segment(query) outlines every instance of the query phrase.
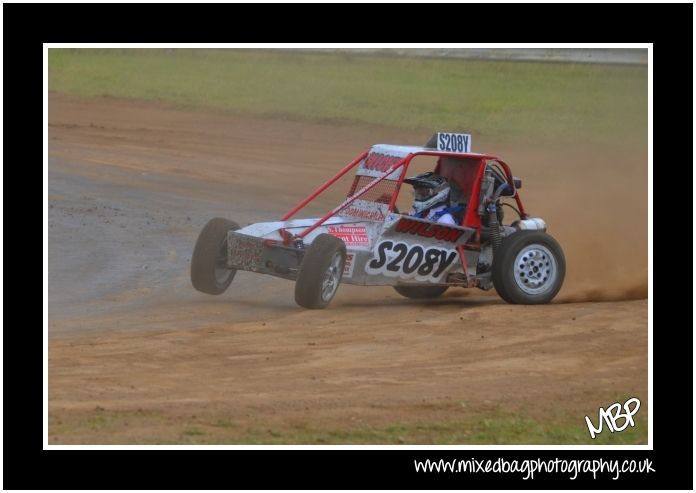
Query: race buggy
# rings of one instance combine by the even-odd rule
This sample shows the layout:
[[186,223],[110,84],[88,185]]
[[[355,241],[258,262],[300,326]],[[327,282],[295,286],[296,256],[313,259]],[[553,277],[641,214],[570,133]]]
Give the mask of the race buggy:
[[[295,280],[295,300],[300,306],[313,309],[327,307],[342,282],[360,285],[391,285],[402,296],[418,299],[436,298],[452,287],[494,289],[506,302],[520,304],[538,304],[550,302],[560,289],[565,275],[565,259],[561,247],[546,231],[546,222],[527,213],[518,194],[522,182],[512,175],[508,165],[496,156],[471,152],[471,136],[467,134],[435,133],[424,147],[378,144],[361,154],[277,221],[252,224],[242,228],[230,220],[215,217],[205,225],[196,243],[191,262],[191,281],[196,290],[217,296],[227,290],[238,269]],[[399,213],[395,203],[412,160],[419,156],[428,156],[435,162],[434,173],[446,178],[451,185],[450,203],[461,211],[454,226]],[[356,175],[345,200],[320,218],[292,219],[301,209],[354,168]],[[508,225],[504,223],[503,206],[507,206],[519,216]],[[516,202],[516,208],[505,200]]]

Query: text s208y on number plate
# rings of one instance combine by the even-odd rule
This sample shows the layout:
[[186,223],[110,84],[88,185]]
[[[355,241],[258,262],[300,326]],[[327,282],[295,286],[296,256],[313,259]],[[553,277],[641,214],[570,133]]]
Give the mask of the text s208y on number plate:
[[443,133],[441,132],[437,134],[437,148],[439,151],[463,153],[467,153],[471,152],[471,135],[467,134],[449,133]]

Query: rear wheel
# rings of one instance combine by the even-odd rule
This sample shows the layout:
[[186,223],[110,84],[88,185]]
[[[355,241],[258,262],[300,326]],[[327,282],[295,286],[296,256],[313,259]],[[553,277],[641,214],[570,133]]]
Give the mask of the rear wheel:
[[565,259],[562,249],[555,239],[546,233],[535,231],[521,231],[504,238],[494,255],[492,270],[492,280],[498,294],[508,303],[519,304],[542,304],[550,302],[560,290],[565,276]]
[[393,287],[398,293],[405,297],[413,299],[430,299],[440,297],[448,288],[448,286],[407,286],[397,285]]
[[298,305],[311,309],[326,308],[336,293],[342,277],[346,258],[346,248],[343,241],[329,234],[319,234],[305,253],[299,270],[295,288],[295,299]]
[[227,231],[239,229],[238,223],[222,218],[212,218],[204,227],[199,236],[194,249],[191,261],[191,282],[195,289],[206,294],[217,295],[221,294],[228,288],[236,273],[236,269],[229,269],[226,264],[227,258]]

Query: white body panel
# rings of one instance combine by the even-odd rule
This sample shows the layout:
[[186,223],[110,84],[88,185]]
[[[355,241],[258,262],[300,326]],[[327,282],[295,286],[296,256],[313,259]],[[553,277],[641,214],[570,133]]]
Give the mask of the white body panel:
[[[398,214],[388,214],[383,221],[356,221],[346,217],[333,217],[304,237],[304,247],[309,248],[313,240],[320,234],[331,234],[345,242],[348,256],[342,282],[365,285],[424,284],[447,284],[449,274],[464,272],[457,247],[466,243],[474,233],[472,229],[443,224]],[[315,223],[318,219],[298,219],[294,220],[252,224],[228,235],[229,253],[229,264],[235,268],[273,274],[263,267],[270,259],[275,246],[263,246],[263,240],[273,240],[279,244],[283,241],[279,229],[284,229],[295,236]],[[468,273],[474,275],[479,252],[465,251]]]

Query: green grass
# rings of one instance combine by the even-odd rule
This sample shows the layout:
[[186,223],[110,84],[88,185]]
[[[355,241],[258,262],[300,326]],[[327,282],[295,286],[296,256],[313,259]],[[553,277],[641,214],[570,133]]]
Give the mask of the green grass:
[[[514,444],[625,445],[647,443],[648,425],[647,412],[640,412],[634,417],[635,425],[621,432],[612,433],[605,427],[595,440],[591,439],[581,412],[545,412],[543,418],[534,418],[523,413],[514,413],[501,408],[462,415],[461,407],[456,404],[444,403],[428,409],[438,409],[455,418],[435,421],[429,420],[397,422],[381,427],[318,422],[311,420],[276,425],[254,422],[243,425],[219,418],[200,418],[193,420],[169,417],[155,413],[100,410],[76,416],[50,420],[49,426],[50,443],[61,443],[65,440],[71,443],[133,443],[133,429],[139,430],[137,443],[173,444],[461,444]],[[596,425],[597,415],[591,417]],[[142,434],[145,429],[152,432]]]
[[410,129],[464,131],[492,139],[568,142],[610,142],[620,139],[644,140],[647,135],[647,66],[638,66],[451,60],[359,55],[348,52],[325,54],[296,53],[280,50],[194,49],[49,49],[49,90],[83,96],[105,95],[170,103],[185,108],[216,108],[243,114],[311,121],[369,123]]
[[593,441],[590,437],[584,420],[570,420],[568,416],[562,419],[538,420],[501,411],[496,411],[458,420],[435,422],[396,423],[385,427],[360,427],[336,430],[323,430],[313,425],[297,425],[292,428],[283,430],[261,429],[247,429],[245,433],[235,439],[235,443],[256,444],[426,444],[449,445],[463,444],[502,445],[552,444],[587,445],[616,445],[647,444],[647,416],[635,417],[636,425],[621,432],[610,433],[606,428]]

